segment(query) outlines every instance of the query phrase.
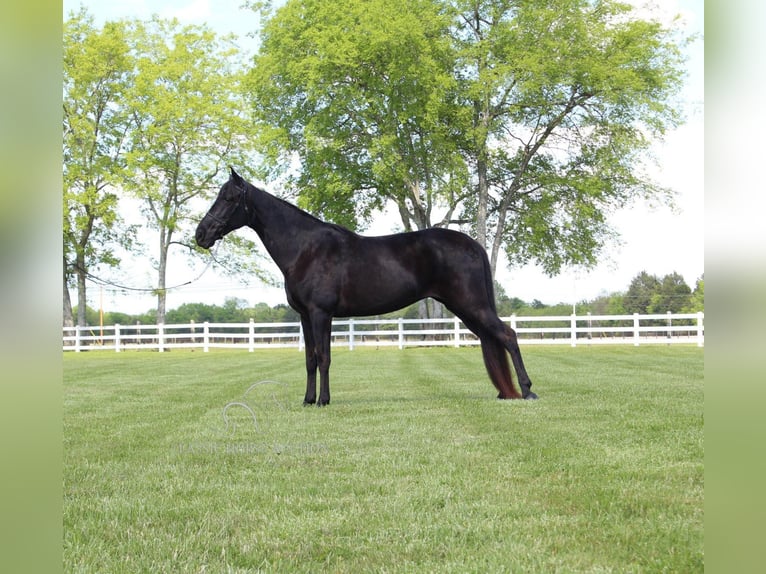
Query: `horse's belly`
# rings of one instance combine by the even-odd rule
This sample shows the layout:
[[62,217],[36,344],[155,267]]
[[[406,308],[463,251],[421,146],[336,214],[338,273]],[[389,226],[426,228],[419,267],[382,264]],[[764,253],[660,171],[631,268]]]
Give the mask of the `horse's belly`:
[[340,317],[351,316],[366,316],[382,314],[398,310],[417,301],[425,296],[416,281],[413,281],[411,277],[389,278],[375,277],[373,273],[368,273],[366,277],[359,277],[357,281],[344,283],[340,290],[335,314]]

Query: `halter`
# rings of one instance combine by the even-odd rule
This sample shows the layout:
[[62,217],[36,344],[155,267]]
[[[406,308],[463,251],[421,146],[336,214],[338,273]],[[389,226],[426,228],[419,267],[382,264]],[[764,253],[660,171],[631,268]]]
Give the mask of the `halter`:
[[250,217],[250,209],[247,203],[246,191],[247,191],[245,186],[240,187],[236,184],[233,185],[242,192],[240,194],[239,202],[242,206],[249,220]]
[[[236,187],[234,188],[237,189],[241,192],[239,196],[238,206],[241,205],[246,215],[249,221],[251,215],[251,211],[247,204],[246,191],[246,187],[241,187],[236,184],[232,184]],[[228,223],[210,212],[209,212],[205,215],[220,225],[224,226]]]

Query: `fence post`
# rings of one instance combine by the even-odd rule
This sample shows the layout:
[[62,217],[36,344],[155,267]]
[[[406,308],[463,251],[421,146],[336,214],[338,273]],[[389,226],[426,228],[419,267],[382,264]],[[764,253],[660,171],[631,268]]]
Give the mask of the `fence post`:
[[667,334],[667,338],[670,339],[672,338],[672,329],[670,329],[671,326],[672,328],[672,316],[671,311],[667,311],[667,324],[669,328]]
[[399,348],[401,351],[404,347],[404,339],[403,318],[401,317],[399,318],[398,319],[398,338]]
[[158,335],[158,351],[160,352],[164,352],[164,324],[159,324],[157,325]]
[[634,346],[640,346],[639,318],[639,313],[634,313],[633,318],[633,328]]
[[571,331],[570,333],[571,347],[577,347],[577,320],[576,315],[574,312],[570,317],[570,325]]
[[115,352],[119,353],[120,351],[121,353],[120,342],[120,325],[116,323],[114,326],[114,338]]
[[80,353],[81,349],[80,331],[80,327],[79,325],[75,325],[75,351]]
[[203,352],[209,352],[209,322],[205,321],[203,324]]
[[249,328],[249,352],[254,352],[254,318],[250,317]]
[[460,344],[460,327],[459,323],[460,323],[459,319],[456,315],[454,318],[454,346],[455,348],[459,348]]
[[354,350],[354,317],[349,317],[348,330],[349,350]]
[[697,347],[703,347],[704,343],[703,318],[704,316],[703,312],[697,312]]

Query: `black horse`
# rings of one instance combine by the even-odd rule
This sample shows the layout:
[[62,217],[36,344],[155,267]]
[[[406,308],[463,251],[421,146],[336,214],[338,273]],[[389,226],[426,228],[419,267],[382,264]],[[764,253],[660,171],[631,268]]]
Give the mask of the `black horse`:
[[[492,278],[486,252],[477,242],[461,232],[438,228],[378,237],[363,237],[337,225],[325,223],[296,207],[248,183],[232,169],[230,178],[222,187],[214,203],[197,227],[196,242],[206,249],[228,233],[246,225],[254,229],[284,276],[288,303],[300,314],[305,340],[307,383],[304,404],[316,404],[316,371],[320,373],[319,406],[330,403],[329,382],[331,323],[333,317],[368,316],[394,311],[426,297],[437,299],[459,317],[467,327],[479,337],[487,371],[501,399],[538,398],[530,389],[531,382],[524,367],[515,332],[500,320],[496,311]],[[506,351],[510,352],[522,393],[514,387]]]

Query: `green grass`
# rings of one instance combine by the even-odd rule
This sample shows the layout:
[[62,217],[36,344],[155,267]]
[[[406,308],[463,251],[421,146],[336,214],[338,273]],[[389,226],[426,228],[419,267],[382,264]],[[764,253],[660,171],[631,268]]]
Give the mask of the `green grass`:
[[64,354],[64,566],[66,572],[703,572],[703,351],[692,347],[615,347],[577,348],[525,347],[522,351],[540,401],[498,401],[484,370],[479,349],[334,350],[331,406],[303,408],[304,379],[302,354],[296,351],[128,353]]

